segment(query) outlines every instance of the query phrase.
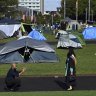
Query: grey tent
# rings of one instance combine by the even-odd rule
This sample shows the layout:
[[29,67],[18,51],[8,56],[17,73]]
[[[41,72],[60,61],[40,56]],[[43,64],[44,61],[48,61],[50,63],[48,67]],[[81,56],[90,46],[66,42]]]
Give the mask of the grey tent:
[[16,20],[8,18],[5,18],[0,20],[0,24],[2,25],[6,24],[4,25],[9,24],[20,24],[20,22]]
[[[57,62],[59,61],[57,55],[56,56],[55,52],[53,48],[51,48],[51,46],[43,41],[40,41],[29,38],[25,38],[17,40],[7,43],[4,45],[0,47],[1,51],[0,49],[0,63],[15,63],[13,62],[18,63],[32,63],[47,62]],[[27,60],[25,60],[25,54],[24,56],[25,52],[25,49],[29,49],[29,53],[30,53],[28,57],[27,56]]]
[[[82,46],[78,38],[74,35],[65,31],[61,30],[56,34],[56,37],[54,38],[59,38],[58,42],[57,47],[58,48],[67,48],[71,47],[78,48],[82,48]],[[59,37],[58,36],[59,34]]]
[[8,38],[7,37],[7,36],[4,32],[0,30],[0,39]]
[[[67,22],[65,23],[67,24],[66,29],[68,31],[72,31],[73,29],[73,31],[76,30],[80,29],[81,27],[81,26],[77,20],[73,20],[68,17],[64,18],[66,19],[61,20],[61,23]],[[64,28],[64,25],[63,26]]]

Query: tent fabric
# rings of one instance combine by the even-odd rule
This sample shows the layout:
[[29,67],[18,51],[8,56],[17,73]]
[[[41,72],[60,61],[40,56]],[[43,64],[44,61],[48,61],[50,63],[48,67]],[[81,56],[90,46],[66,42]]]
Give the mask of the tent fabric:
[[0,30],[6,34],[6,35],[10,37],[13,36],[14,33],[19,29],[21,25],[19,24],[12,24],[10,25],[0,25]]
[[59,31],[56,35],[57,37],[59,32],[59,34],[60,34],[57,46],[57,48],[67,48],[71,47],[78,48],[82,48],[82,46],[78,38],[74,35],[70,33],[65,32],[67,31],[62,32],[64,31]]
[[[69,34],[67,32],[63,30],[59,30],[56,35],[55,38],[58,39],[59,39],[60,36],[64,34],[65,35]],[[65,38],[65,40],[66,40],[66,39]]]
[[32,29],[33,24],[21,23],[21,28],[23,32],[25,32],[29,33],[33,30]]
[[34,61],[35,62],[56,62],[57,56],[56,57],[54,52],[52,52],[48,53],[50,52],[37,51],[34,51],[31,56],[31,57]]
[[80,25],[79,22],[78,22],[75,20],[71,20],[71,22],[69,22],[67,27],[66,29],[67,31],[74,30],[72,31],[80,29]]
[[7,37],[7,35],[3,32],[0,30],[0,39],[8,38]]
[[86,45],[85,40],[80,37],[79,36],[75,34],[76,38],[80,41],[81,45],[84,46]]
[[[4,44],[4,45],[0,47],[1,51],[0,49],[0,63],[14,63],[12,62],[19,63],[29,63],[44,62],[57,62],[59,61],[58,57],[57,57],[55,52],[53,48],[51,48],[51,46],[43,41],[40,41],[29,38],[22,38],[24,39],[16,40],[15,40],[6,44]],[[29,57],[27,62],[23,61],[25,60],[24,57],[24,51],[26,47],[30,50],[30,59]]]
[[88,40],[92,39],[96,39],[96,27],[89,27],[87,28],[82,32],[84,39],[90,39]]
[[32,40],[32,37],[28,36],[20,36],[22,37],[18,38],[18,40],[21,39],[27,38],[31,38]]
[[55,49],[51,48],[51,46],[43,41],[40,41],[29,38],[22,38],[24,39],[15,40],[4,45],[6,47],[4,47],[0,50],[0,54],[5,54],[10,52],[15,51],[23,47],[27,46],[34,49],[42,51],[53,52],[55,51],[53,50]]
[[68,17],[64,18],[66,19],[61,20],[61,22],[65,22],[67,24],[66,29],[67,31],[71,31],[74,30],[72,31],[77,30],[81,28],[81,26],[78,21],[77,23],[77,20],[73,20]]
[[23,62],[23,58],[22,57],[19,53],[20,52],[12,52],[12,53],[1,55],[0,56],[0,63],[22,63]]
[[61,21],[67,22],[71,22],[72,19],[68,17],[67,17],[63,20]]
[[3,18],[5,19],[1,19],[0,22],[1,26],[3,24],[20,24],[20,22],[16,20],[8,18]]
[[34,29],[34,30],[29,33],[28,36],[32,37],[33,39],[40,40],[47,40],[42,34]]

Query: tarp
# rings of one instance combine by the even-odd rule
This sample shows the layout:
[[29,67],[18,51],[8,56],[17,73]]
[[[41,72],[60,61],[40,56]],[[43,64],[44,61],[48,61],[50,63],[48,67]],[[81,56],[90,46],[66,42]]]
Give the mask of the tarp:
[[84,30],[82,33],[84,37],[84,39],[90,39],[88,40],[92,39],[96,39],[96,27],[89,27],[85,29]]
[[[29,38],[22,38],[24,39],[15,40],[11,42],[7,43],[4,45],[0,47],[1,51],[0,49],[0,63],[14,63],[12,62],[19,63],[29,63],[44,62],[58,62],[59,60],[56,54],[54,49],[48,44],[46,42],[33,39]],[[25,48],[28,48],[30,51],[30,59],[29,57],[27,62],[23,61],[25,60],[24,58]]]
[[34,29],[33,28],[33,32],[32,30],[28,35],[29,36],[33,38],[33,39],[40,40],[47,40],[42,34]]

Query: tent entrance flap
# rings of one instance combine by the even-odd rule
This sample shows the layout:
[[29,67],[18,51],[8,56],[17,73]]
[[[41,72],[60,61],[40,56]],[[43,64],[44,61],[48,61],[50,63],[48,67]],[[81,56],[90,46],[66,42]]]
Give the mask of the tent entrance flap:
[[30,56],[33,51],[33,49],[26,46],[18,50],[18,51],[22,56],[24,60],[24,62],[27,62],[30,58]]

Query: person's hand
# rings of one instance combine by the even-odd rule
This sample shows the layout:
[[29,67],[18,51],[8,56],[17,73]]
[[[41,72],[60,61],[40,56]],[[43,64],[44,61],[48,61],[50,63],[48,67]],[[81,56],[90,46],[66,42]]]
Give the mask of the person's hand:
[[24,68],[23,67],[22,72],[25,72],[26,68]]
[[27,68],[23,68],[21,72],[18,74],[20,75],[24,73],[26,69]]

